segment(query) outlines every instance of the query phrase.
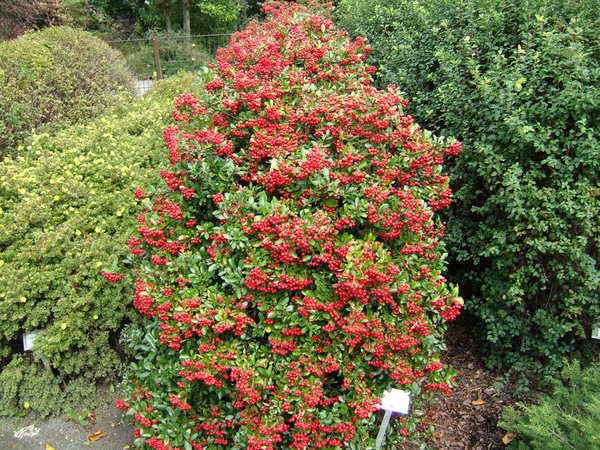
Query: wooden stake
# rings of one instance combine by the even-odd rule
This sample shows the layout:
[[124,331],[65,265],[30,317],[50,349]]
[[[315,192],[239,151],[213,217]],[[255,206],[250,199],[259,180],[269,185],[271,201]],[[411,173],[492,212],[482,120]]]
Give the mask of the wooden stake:
[[162,79],[162,74],[161,70],[160,59],[158,41],[157,37],[153,37],[154,58],[156,73],[156,77],[157,81]]

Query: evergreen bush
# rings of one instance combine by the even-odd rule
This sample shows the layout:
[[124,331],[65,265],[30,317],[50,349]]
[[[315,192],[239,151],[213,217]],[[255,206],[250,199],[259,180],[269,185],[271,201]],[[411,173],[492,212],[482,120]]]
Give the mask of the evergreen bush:
[[537,405],[518,404],[516,408],[511,407],[504,410],[500,426],[518,436],[510,448],[522,450],[529,449],[554,450],[575,449],[586,449],[595,450],[600,449],[600,428],[597,421],[600,416],[600,364],[596,363],[582,370],[578,361],[563,366],[560,378],[552,380],[552,392],[548,395],[542,395],[541,400]]

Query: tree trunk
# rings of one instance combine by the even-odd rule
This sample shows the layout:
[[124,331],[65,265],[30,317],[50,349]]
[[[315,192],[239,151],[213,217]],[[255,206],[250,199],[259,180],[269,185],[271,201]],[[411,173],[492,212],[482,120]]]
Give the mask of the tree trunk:
[[191,33],[190,20],[190,15],[189,0],[182,0],[183,23],[183,31],[185,35],[189,37]]
[[166,30],[168,33],[172,33],[173,29],[172,30],[172,25],[170,13],[168,11],[164,13],[164,17],[166,26]]
[[240,9],[238,19],[238,31],[240,31],[245,28],[247,20],[247,16],[248,2],[247,0],[237,0]]

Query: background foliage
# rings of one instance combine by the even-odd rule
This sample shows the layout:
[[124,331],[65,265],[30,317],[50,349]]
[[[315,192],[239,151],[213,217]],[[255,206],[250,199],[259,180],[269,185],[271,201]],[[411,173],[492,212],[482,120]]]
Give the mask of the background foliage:
[[147,39],[116,42],[112,44],[122,52],[128,66],[133,72],[137,79],[143,80],[155,77],[156,68],[154,61],[154,54],[152,38],[157,36],[161,63],[161,70],[163,77],[168,77],[176,74],[181,71],[188,72],[198,71],[212,62],[217,48],[224,46],[230,41],[230,35],[222,34],[210,36],[197,36],[187,37],[182,33],[177,32],[169,33],[148,32]]
[[[234,31],[243,24],[239,21],[244,17],[248,7],[244,2],[237,0],[189,0],[190,26],[192,34],[225,33]],[[153,29],[172,31],[180,31],[183,25],[182,20],[182,0],[150,0],[141,10],[141,20],[136,25],[136,32]],[[170,30],[168,23],[173,28]]]
[[[70,26],[92,32],[109,40],[123,39],[142,36],[149,31],[165,32],[179,32],[183,27],[183,16],[184,2],[180,0],[3,0],[0,4],[0,40],[17,38],[29,30],[38,30],[51,26]],[[190,26],[192,34],[221,33],[229,33],[244,26],[247,16],[257,14],[260,0],[187,0],[187,6],[190,16]]]
[[[108,111],[91,121],[65,129],[54,136],[40,134],[33,136],[24,153],[16,161],[6,160],[0,165],[0,362],[1,366],[0,415],[13,415],[23,411],[24,402],[30,403],[29,411],[43,415],[58,413],[68,400],[76,409],[94,401],[95,382],[114,379],[121,364],[118,336],[122,326],[132,318],[128,306],[131,293],[123,286],[109,285],[101,275],[105,263],[111,260],[115,264],[126,255],[121,245],[135,221],[133,187],[156,183],[156,170],[163,158],[162,131],[168,120],[173,98],[192,85],[192,77],[187,75],[160,82],[140,100],[122,94]],[[39,331],[32,354],[19,357],[21,333]],[[46,372],[39,367],[41,358],[52,369]]]
[[66,27],[51,27],[38,32],[31,32],[13,41],[0,42],[0,157],[18,153],[18,146],[33,129],[40,131],[55,129],[96,115],[106,107],[116,92],[133,90],[133,79],[120,54],[99,39],[84,31]]
[[455,201],[448,215],[447,241],[451,260],[450,277],[461,285],[468,310],[479,320],[473,327],[485,343],[489,366],[527,374],[557,373],[564,357],[589,339],[592,322],[599,317],[599,273],[597,269],[599,242],[599,163],[598,131],[600,75],[598,1],[532,1],[386,0],[342,0],[338,12],[339,21],[353,33],[367,36],[374,49],[370,59],[380,67],[379,78],[382,83],[396,83],[411,99],[410,109],[420,123],[442,134],[455,136],[463,142],[463,151],[451,169]]

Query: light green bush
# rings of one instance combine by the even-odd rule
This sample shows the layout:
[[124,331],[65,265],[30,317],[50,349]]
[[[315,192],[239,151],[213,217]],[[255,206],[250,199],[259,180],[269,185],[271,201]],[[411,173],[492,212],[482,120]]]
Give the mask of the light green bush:
[[133,79],[121,55],[99,39],[84,31],[65,27],[51,27],[37,32],[30,32],[13,41],[0,42],[0,157],[14,153],[32,129],[47,130],[74,123],[97,114],[105,108],[114,92],[133,90]]
[[600,428],[598,422],[600,415],[600,364],[597,363],[582,371],[579,362],[564,366],[560,379],[553,380],[553,389],[550,395],[542,397],[539,405],[530,405],[518,404],[518,409],[508,408],[504,410],[500,426],[518,435],[518,439],[509,447],[521,450],[529,449],[544,450],[586,449],[593,450],[600,449]]
[[460,284],[467,308],[477,320],[473,327],[485,344],[488,365],[526,375],[557,373],[564,358],[580,346],[588,346],[592,322],[600,316],[599,273],[597,269],[600,223],[598,120],[600,113],[600,90],[599,1],[520,1],[480,0],[465,2],[458,0],[343,0],[339,12],[340,20],[355,33],[366,35],[373,47],[372,62],[381,67],[380,81],[398,84],[411,101],[408,109],[422,125],[438,133],[457,137],[464,146],[450,173],[455,198],[448,217],[447,240],[450,257],[450,278]]
[[18,417],[30,413],[41,416],[46,416],[61,408],[65,400],[65,396],[60,387],[59,381],[52,373],[37,365],[31,365],[19,354],[0,372],[0,416]]
[[[52,136],[41,134],[33,137],[25,155],[13,160],[5,160],[0,167],[0,360],[4,379],[6,370],[37,373],[38,369],[24,360],[15,363],[14,344],[25,331],[41,330],[33,349],[34,358],[43,358],[54,370],[54,386],[69,390],[69,386],[79,386],[113,378],[120,365],[118,338],[122,325],[130,320],[129,293],[123,286],[108,284],[101,274],[106,261],[118,262],[126,256],[122,243],[127,240],[128,230],[135,225],[133,189],[156,183],[157,167],[165,163],[161,131],[168,123],[173,97],[191,87],[192,77],[188,75],[158,83],[141,99],[124,96],[107,112],[87,123],[71,127]],[[1,413],[9,414],[27,399],[31,403],[28,384],[20,385],[24,391],[0,393]],[[55,409],[40,406],[32,409],[44,415]],[[90,399],[89,392],[82,397]]]

